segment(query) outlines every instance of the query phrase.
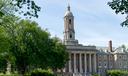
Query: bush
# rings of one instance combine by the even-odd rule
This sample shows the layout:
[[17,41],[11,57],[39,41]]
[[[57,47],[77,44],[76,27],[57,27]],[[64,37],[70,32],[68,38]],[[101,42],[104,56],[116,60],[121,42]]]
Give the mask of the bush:
[[128,76],[128,71],[115,70],[111,70],[107,71],[107,76]]
[[53,73],[52,73],[49,71],[47,70],[37,69],[31,72],[31,76],[54,76]]
[[6,74],[0,73],[0,76],[20,76],[17,74]]
[[94,76],[101,76],[95,73],[91,75]]

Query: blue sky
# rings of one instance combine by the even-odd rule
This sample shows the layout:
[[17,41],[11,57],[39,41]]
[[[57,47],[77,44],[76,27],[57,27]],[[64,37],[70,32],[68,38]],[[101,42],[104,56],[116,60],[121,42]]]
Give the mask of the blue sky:
[[[104,46],[108,46],[108,41],[111,40],[113,41],[113,46],[117,47],[123,44],[128,44],[128,37],[127,32],[128,34],[128,28],[124,27],[121,27],[120,24],[125,18],[125,16],[118,14],[120,15],[116,15],[112,9],[107,5],[107,2],[111,0],[70,0],[70,2],[71,10],[75,18],[75,27],[76,39],[78,39],[80,44],[89,45]],[[45,29],[47,28],[49,32],[50,32],[52,36],[56,36],[62,39],[63,39],[64,23],[63,19],[65,11],[67,10],[68,1],[66,0],[35,0],[38,5],[41,6],[42,9],[40,13],[39,14],[39,18],[37,19],[32,19],[38,22],[41,27]]]

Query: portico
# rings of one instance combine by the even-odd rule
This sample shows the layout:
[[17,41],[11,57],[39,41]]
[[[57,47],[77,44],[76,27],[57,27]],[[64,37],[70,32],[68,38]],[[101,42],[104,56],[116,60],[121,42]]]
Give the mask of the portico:
[[84,74],[88,73],[92,73],[96,72],[96,53],[94,52],[95,53],[91,52],[93,53],[89,52],[87,52],[81,51],[83,52],[79,51],[80,52],[76,51],[75,52],[73,51],[69,53],[70,60],[69,60],[68,64],[69,64],[67,68],[68,68],[68,71],[66,72],[77,73],[84,73]]

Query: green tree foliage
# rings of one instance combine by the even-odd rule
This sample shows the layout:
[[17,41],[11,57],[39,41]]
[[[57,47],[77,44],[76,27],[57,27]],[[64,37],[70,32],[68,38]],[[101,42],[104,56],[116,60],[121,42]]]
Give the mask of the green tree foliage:
[[5,73],[6,72],[7,62],[3,57],[0,57],[0,71],[1,73]]
[[12,14],[13,13],[14,15],[14,12],[18,12],[19,14],[23,14],[25,16],[30,17],[34,17],[38,18],[38,12],[42,9],[32,0],[0,0],[0,15],[7,14]]
[[128,72],[127,71],[115,70],[108,70],[107,72],[107,76],[127,76],[128,74]]
[[[23,13],[25,17],[26,16],[38,17],[38,12],[39,12],[41,8],[33,1],[35,0],[12,0],[12,1],[11,5],[12,3],[15,7],[16,5],[16,8],[19,8],[14,11],[19,11],[19,13]],[[21,10],[21,8],[28,9],[26,10],[28,11]],[[25,8],[25,7],[26,7],[27,8]]]
[[[5,16],[1,17],[1,27],[5,29],[6,34],[9,40],[8,39],[9,48],[9,52],[7,52],[7,56],[11,56],[13,58],[11,59],[7,59],[11,61],[14,60],[18,70],[21,74],[24,74],[29,68],[27,67],[41,68],[45,69],[50,68],[55,69],[64,67],[65,64],[68,59],[68,54],[65,50],[65,46],[62,44],[58,38],[51,38],[49,33],[47,31],[40,28],[37,23],[29,20],[21,20],[13,15],[11,16]],[[9,58],[11,57],[6,57]]]
[[[16,41],[12,42],[13,45],[11,46],[13,47],[11,51],[12,53],[13,51],[13,53],[16,58],[16,64],[18,68],[19,71],[23,73],[26,71],[28,66],[31,65],[41,65],[41,62],[44,67],[46,63],[47,64],[46,57],[47,59],[47,52],[49,49],[49,34],[45,31],[41,29],[41,28],[37,26],[37,23],[29,21],[30,20],[22,20],[17,23],[15,28],[14,27],[14,31],[15,29],[13,39]],[[46,62],[44,62],[45,60]]]
[[[0,49],[0,53],[5,52],[3,51],[8,51],[10,46],[9,43],[9,39],[3,27],[0,27],[0,46],[1,44]],[[6,46],[6,47],[5,48],[5,46]]]
[[1,16],[5,14],[5,15],[10,14],[12,14],[14,11],[15,10],[14,5],[9,4],[13,1],[11,0],[0,0],[0,14]]
[[[126,14],[127,15],[128,13],[128,0],[113,0],[110,2],[108,2],[108,5],[114,10],[116,14],[121,13],[122,14]],[[128,16],[126,18],[126,20],[120,24],[123,26],[128,26]]]
[[16,33],[15,31],[16,35],[15,33],[15,41],[12,50],[13,53],[16,58],[16,64],[18,68],[18,70],[22,72],[23,74],[26,71],[28,66],[31,65],[39,65],[41,64],[38,64],[42,62],[43,65],[43,62],[41,61],[45,61],[46,55],[45,57],[45,52],[47,52],[48,46],[48,44],[47,44],[49,41],[49,34],[45,31],[40,28],[37,23],[29,21],[30,20],[23,20],[19,21],[16,25],[18,25],[15,29]]
[[7,65],[7,61],[10,59],[12,58],[9,56],[9,54],[10,47],[8,35],[6,33],[4,28],[0,26],[0,71],[5,73]]
[[50,48],[54,51],[49,52],[51,53],[47,55],[50,57],[49,64],[50,68],[52,68],[52,70],[56,71],[54,70],[63,68],[68,60],[68,52],[65,52],[66,48],[62,43],[62,42],[59,38],[55,37],[53,38],[52,39],[52,46],[51,47],[53,48]]
[[54,74],[52,72],[48,70],[37,69],[31,72],[31,76],[54,76],[56,75],[52,75]]
[[93,76],[100,76],[100,75],[95,73],[93,74],[91,75]]

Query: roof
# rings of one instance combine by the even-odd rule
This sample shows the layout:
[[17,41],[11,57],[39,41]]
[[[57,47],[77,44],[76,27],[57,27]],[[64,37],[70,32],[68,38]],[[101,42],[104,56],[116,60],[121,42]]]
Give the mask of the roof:
[[[98,54],[107,54],[114,53],[110,51],[108,47],[97,46],[96,49],[98,50],[97,53]],[[116,49],[114,48],[113,46],[112,50]]]
[[121,47],[116,48],[114,52],[115,53],[128,53],[128,49],[125,48],[121,46]]
[[101,49],[96,49],[98,50],[97,53],[98,54],[108,54],[109,53],[108,49],[99,48]]
[[96,47],[94,46],[85,46],[81,45],[77,44],[79,45],[66,45],[67,50],[78,50],[76,51],[80,50],[83,51],[81,50],[85,51],[88,51],[93,50],[91,51],[96,51]]
[[68,10],[66,12],[64,16],[73,16],[72,12],[70,10],[70,6],[68,6]]

